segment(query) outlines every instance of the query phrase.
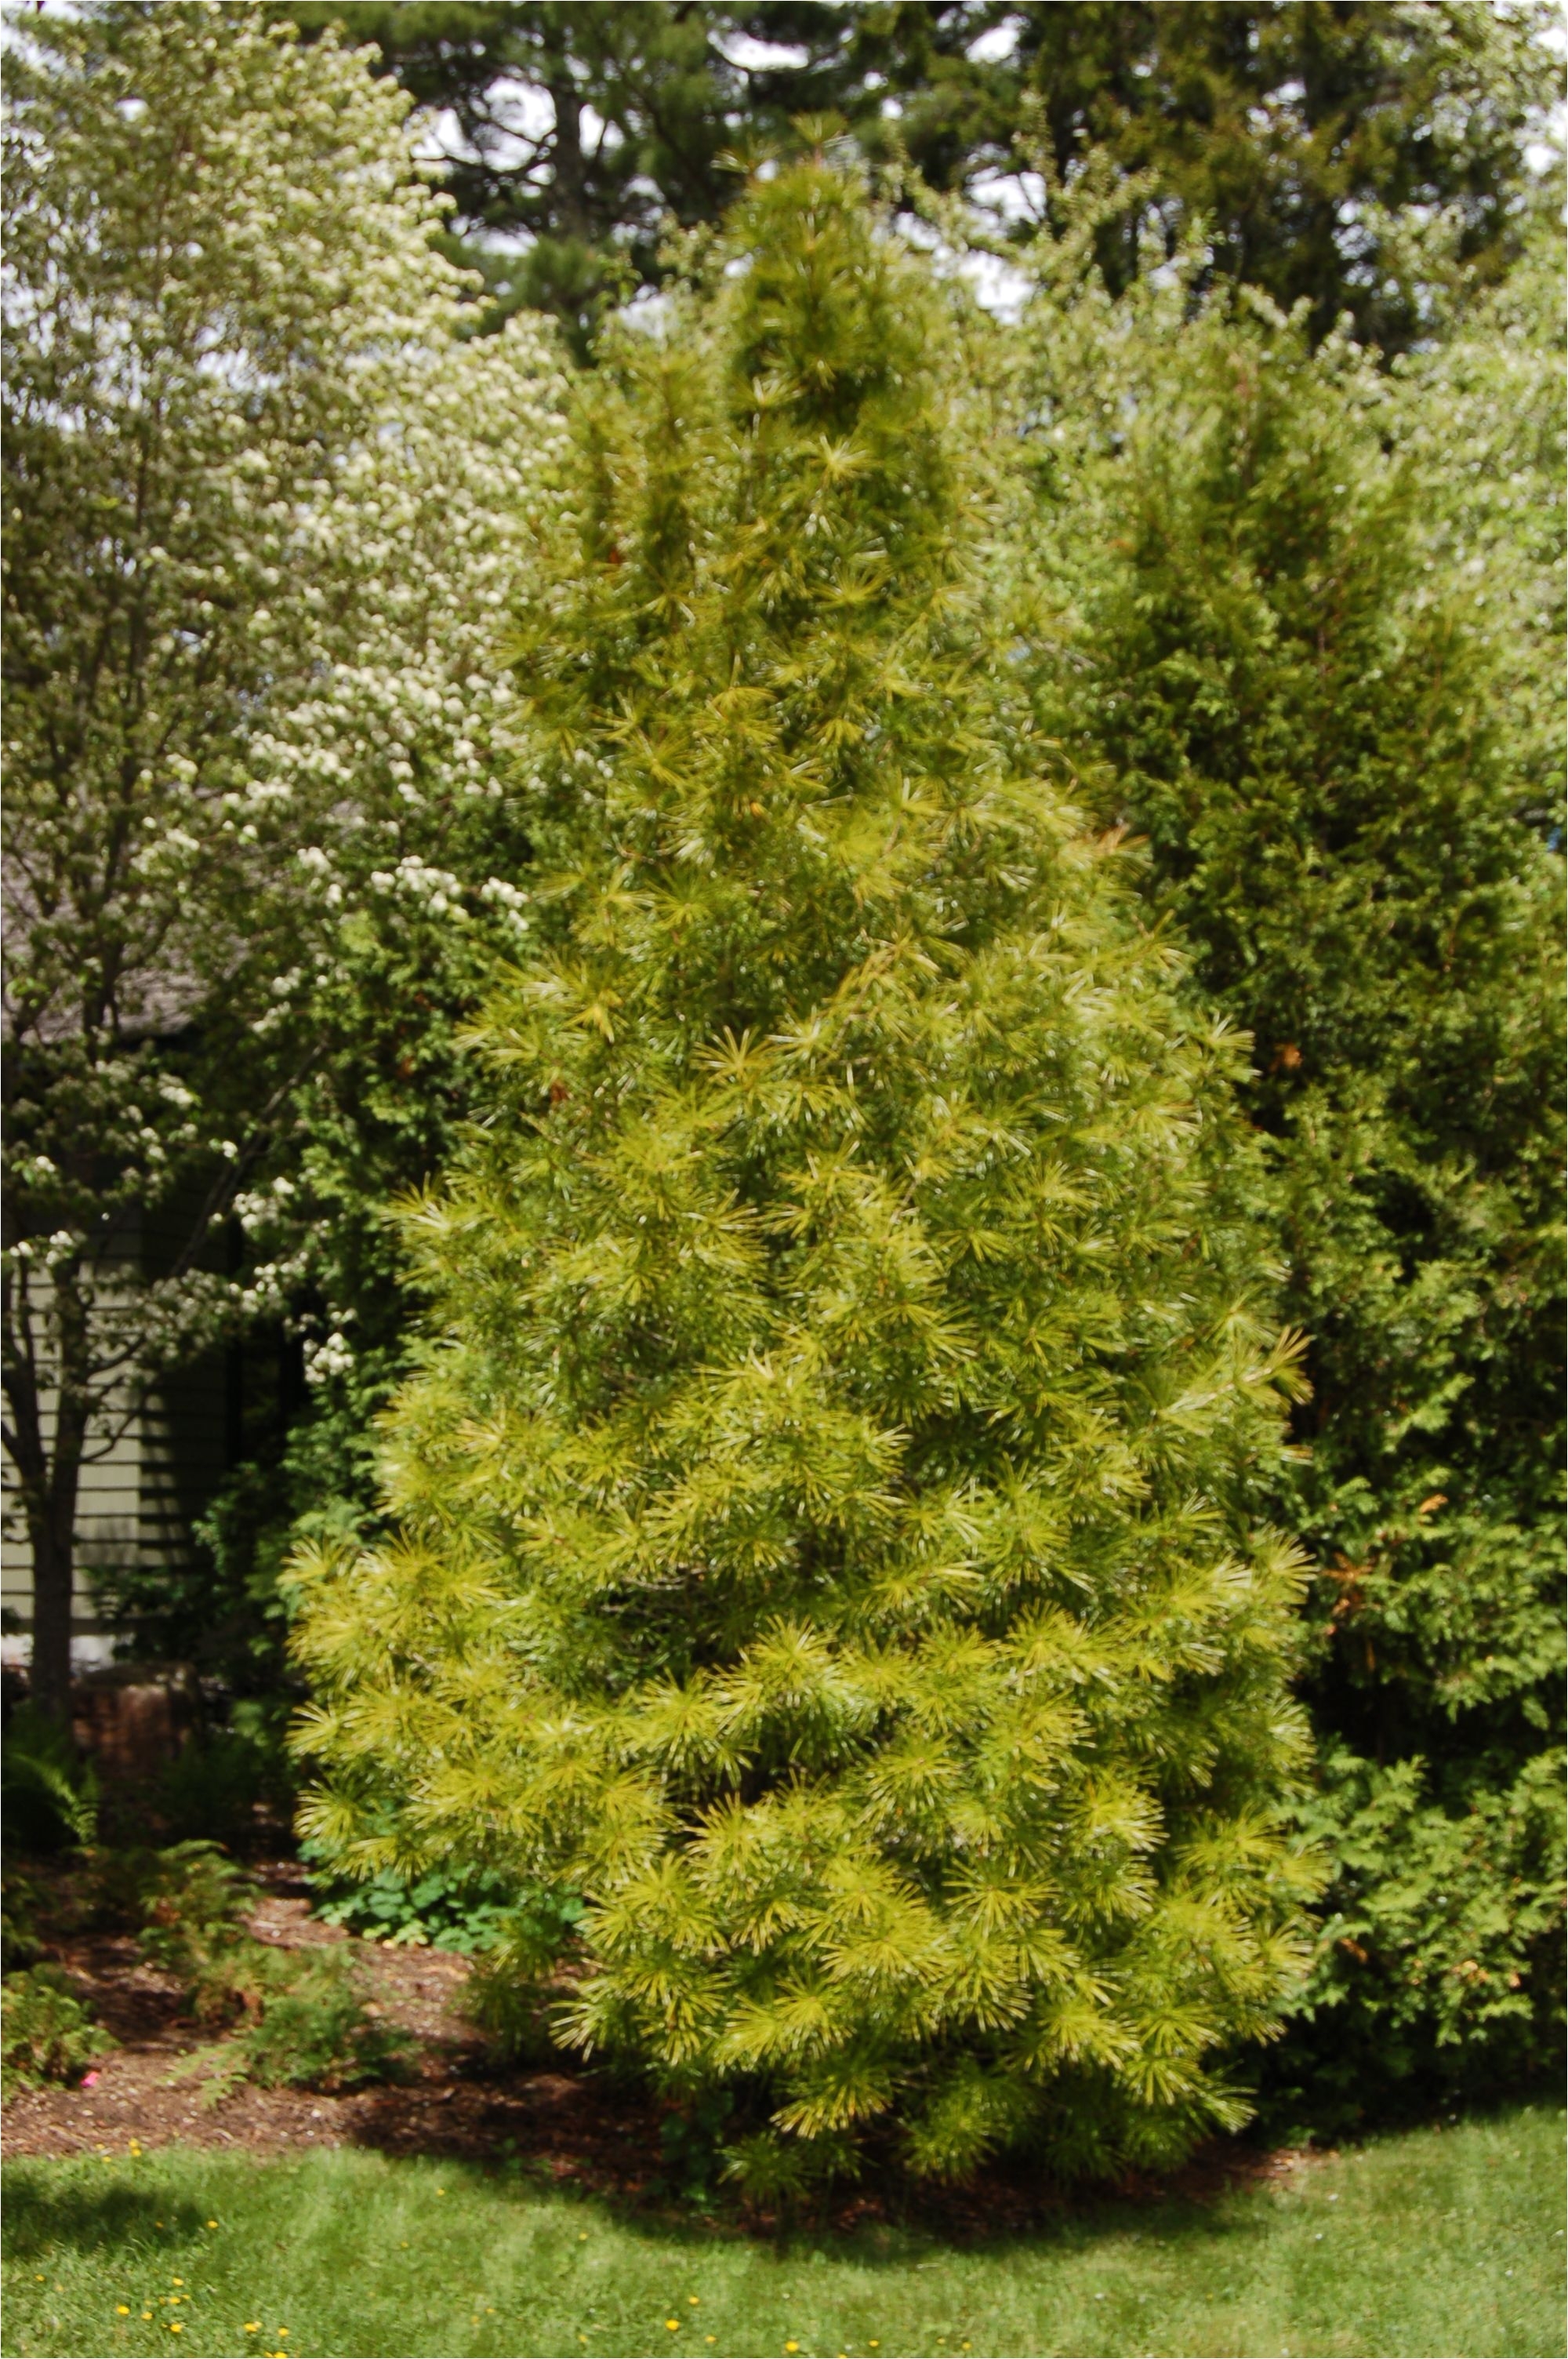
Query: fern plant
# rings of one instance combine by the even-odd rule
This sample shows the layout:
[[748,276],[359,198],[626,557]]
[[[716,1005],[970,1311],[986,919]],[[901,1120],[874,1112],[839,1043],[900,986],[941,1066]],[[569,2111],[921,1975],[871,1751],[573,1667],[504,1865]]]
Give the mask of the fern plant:
[[5,1974],[0,1985],[0,2093],[8,2097],[17,2090],[77,2081],[85,2070],[116,2044],[94,2021],[63,1969],[49,1962]]
[[976,567],[997,484],[966,386],[963,313],[873,216],[855,182],[818,157],[752,187],[732,234],[657,333],[623,332],[586,390],[543,593],[520,630],[517,673],[530,698],[531,955],[500,984],[481,1032],[492,1109],[442,1188],[406,1212],[430,1309],[421,1365],[385,1424],[386,1544],[303,1558],[297,1646],[318,1698],[300,1734],[318,1767],[306,1830],[355,1873],[476,1858],[583,1895],[557,2036],[637,2060],[677,2093],[734,2093],[732,2164],[757,2190],[787,2189],[892,2128],[915,2170],[951,2176],[1023,2139],[1063,2172],[1165,2158],[1242,2111],[1228,2052],[1268,2033],[1299,1961],[1298,1910],[1313,1870],[1283,1829],[1303,1743],[1287,1687],[1299,1561],[1254,1514],[1276,1461],[1295,1353],[1249,1306],[1264,1294],[1233,1179],[1248,1154],[1228,1095],[1245,1045],[1177,1004],[1175,954],[1140,929],[1119,845],[1085,833],[1012,688],[1011,648]]

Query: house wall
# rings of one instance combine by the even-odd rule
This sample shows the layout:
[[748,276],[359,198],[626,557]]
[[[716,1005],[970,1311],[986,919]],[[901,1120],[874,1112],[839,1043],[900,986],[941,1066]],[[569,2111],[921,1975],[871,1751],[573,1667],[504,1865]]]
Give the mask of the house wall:
[[[151,1573],[164,1566],[188,1567],[200,1559],[192,1529],[232,1460],[231,1355],[219,1351],[178,1372],[132,1412],[128,1392],[96,1420],[80,1477],[72,1663],[83,1671],[113,1658],[114,1636],[95,1594],[94,1571],[130,1570]],[[9,1459],[0,1452],[0,1593],[5,1609],[6,1634],[0,1642],[6,1661],[25,1663],[30,1655],[32,1561]],[[173,1213],[139,1223],[125,1249],[146,1267],[171,1258],[181,1232]],[[52,1423],[52,1402],[45,1397],[46,1431]]]

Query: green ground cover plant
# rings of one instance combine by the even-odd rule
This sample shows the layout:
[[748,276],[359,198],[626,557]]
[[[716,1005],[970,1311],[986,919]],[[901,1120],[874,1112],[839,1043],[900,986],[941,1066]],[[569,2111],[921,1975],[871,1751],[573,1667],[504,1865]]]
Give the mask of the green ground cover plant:
[[[503,1937],[515,1908],[527,1902],[514,1882],[491,1870],[433,1867],[420,1875],[403,1875],[385,1867],[370,1879],[355,1881],[318,1868],[308,1875],[314,1891],[313,1914],[323,1922],[341,1927],[360,1938],[442,1949],[470,1956],[494,1946]],[[319,1847],[307,1843],[300,1854],[308,1863],[319,1858]]]
[[1064,2210],[1033,2231],[959,2244],[920,2227],[868,2226],[849,2234],[806,2229],[772,2240],[607,2214],[597,2203],[457,2164],[336,2151],[276,2161],[177,2148],[143,2157],[12,2162],[5,2175],[5,2354],[27,2359],[97,2359],[97,2354],[276,2353],[354,2359],[676,2353],[696,2359],[750,2354],[804,2359],[970,2359],[994,2354],[1314,2354],[1396,2359],[1433,2353],[1535,2359],[1563,2353],[1563,2117],[1545,2105],[1390,2137],[1314,2163],[1281,2182],[1210,2199],[1106,2202]]

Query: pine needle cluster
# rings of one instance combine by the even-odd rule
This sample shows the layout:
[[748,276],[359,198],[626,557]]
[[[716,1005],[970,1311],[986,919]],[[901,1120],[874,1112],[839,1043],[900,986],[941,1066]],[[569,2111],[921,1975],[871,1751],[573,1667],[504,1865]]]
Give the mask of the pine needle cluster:
[[915,2170],[951,2176],[1023,2139],[1063,2171],[1167,2158],[1243,2110],[1226,2060],[1269,2031],[1293,1974],[1311,1864],[1287,1830],[1303,1736],[1287,1690],[1302,1564],[1258,1512],[1277,1467],[1297,1347],[1268,1332],[1235,1172],[1249,1150],[1227,1104],[1247,1044],[1194,1011],[1169,946],[1141,925],[1119,840],[1093,837],[1057,790],[979,568],[991,495],[983,437],[965,405],[959,310],[841,173],[818,158],[753,185],[726,245],[655,331],[621,331],[584,393],[544,578],[515,653],[530,707],[531,954],[502,981],[481,1028],[492,1110],[439,1190],[406,1209],[405,1228],[431,1304],[422,1364],[386,1421],[384,1544],[301,1560],[298,1648],[312,1682],[310,1832],[361,1871],[459,1853],[572,1884],[587,1901],[558,2037],[635,2059],[675,2088],[728,2082],[745,2099],[734,2167],[762,2190],[850,2163],[867,2131],[892,2124]]

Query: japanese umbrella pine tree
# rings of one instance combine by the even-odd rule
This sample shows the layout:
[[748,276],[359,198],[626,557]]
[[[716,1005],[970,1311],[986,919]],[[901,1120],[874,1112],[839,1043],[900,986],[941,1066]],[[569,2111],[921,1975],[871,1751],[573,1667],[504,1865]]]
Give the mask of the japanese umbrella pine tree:
[[729,2083],[741,2097],[734,2166],[759,2189],[840,2166],[885,2116],[916,2170],[958,2174],[996,2146],[1030,2140],[1064,2171],[1166,2157],[1242,2112],[1227,2054],[1268,2032],[1298,1965],[1297,1911],[1313,1871],[1283,1831],[1303,1741],[1286,1690],[1299,1563],[1252,1512],[1275,1467],[1294,1347],[1263,1330],[1232,1175],[1248,1150],[1227,1106],[1240,1044],[1178,1002],[1173,953],[1140,929],[1117,842],[1092,840],[1054,793],[975,564],[990,499],[983,436],[965,408],[958,315],[843,176],[817,159],[753,187],[719,268],[654,332],[622,331],[585,396],[548,594],[524,621],[518,673],[532,699],[533,954],[500,984],[480,1035],[492,1104],[442,1190],[406,1209],[430,1308],[422,1362],[385,1427],[385,1543],[300,1561],[299,1649],[319,1699],[301,1737],[319,1765],[307,1825],[351,1868],[475,1855],[575,1887],[585,1901],[557,2037],[633,2059],[676,2090]]

